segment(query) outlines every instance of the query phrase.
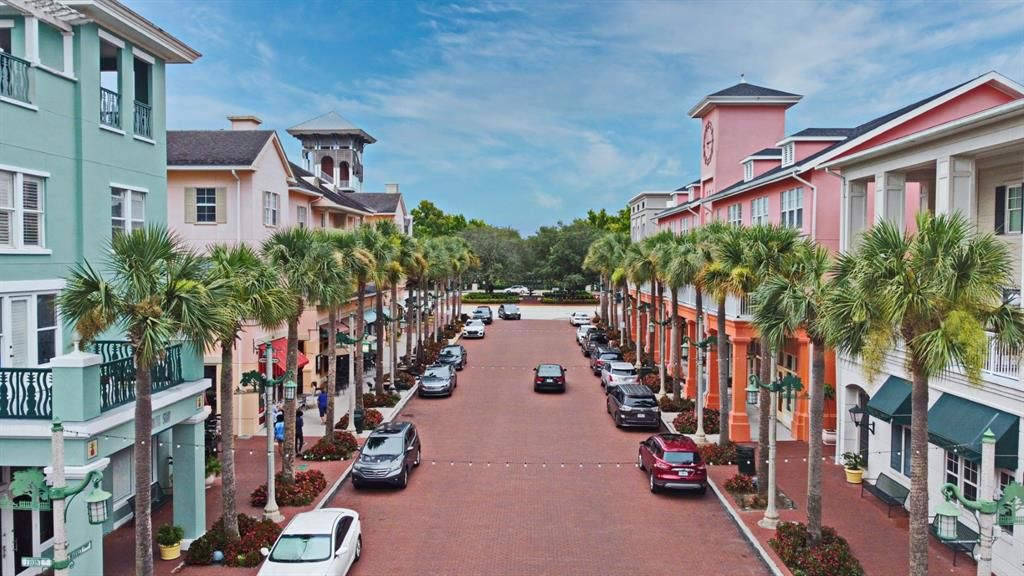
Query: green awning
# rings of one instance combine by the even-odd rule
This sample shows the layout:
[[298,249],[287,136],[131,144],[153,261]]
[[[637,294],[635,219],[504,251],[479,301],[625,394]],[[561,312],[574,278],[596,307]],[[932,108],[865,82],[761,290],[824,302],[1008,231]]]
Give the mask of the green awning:
[[869,414],[884,421],[900,425],[909,426],[911,418],[911,382],[896,376],[890,376],[869,400],[866,409]]
[[1017,469],[1018,462],[1019,417],[998,410],[951,394],[943,394],[928,411],[929,441],[948,450],[953,450],[967,459],[974,461],[981,461],[981,439],[986,430],[991,430],[996,439],[996,467],[1008,469]]

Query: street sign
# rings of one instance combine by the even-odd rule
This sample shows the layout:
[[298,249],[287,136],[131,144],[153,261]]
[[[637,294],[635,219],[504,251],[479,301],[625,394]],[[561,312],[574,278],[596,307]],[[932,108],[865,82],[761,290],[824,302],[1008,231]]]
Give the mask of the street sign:
[[48,568],[53,565],[53,559],[44,557],[21,557],[21,566],[25,568],[34,567],[41,567]]
[[92,546],[92,541],[90,540],[70,552],[68,556],[70,560],[73,560],[85,553],[91,550]]

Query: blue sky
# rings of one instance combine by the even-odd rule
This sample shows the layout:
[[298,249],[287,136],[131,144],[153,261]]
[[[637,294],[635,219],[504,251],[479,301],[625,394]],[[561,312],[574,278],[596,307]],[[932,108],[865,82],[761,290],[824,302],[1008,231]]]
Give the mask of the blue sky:
[[787,130],[855,125],[992,69],[1024,82],[1024,2],[951,3],[941,2],[608,2],[395,2],[216,0],[126,0],[129,5],[204,54],[196,64],[171,66],[168,75],[168,124],[173,130],[226,128],[226,114],[256,114],[279,133],[294,161],[299,159],[297,143],[283,129],[333,109],[379,139],[365,154],[367,191],[382,191],[385,182],[398,182],[410,206],[428,198],[445,210],[530,232],[539,226],[579,216],[589,208],[617,209],[640,190],[675,189],[698,175],[699,124],[685,114],[704,95],[736,83],[743,72],[749,82],[804,95],[804,101],[789,111]]

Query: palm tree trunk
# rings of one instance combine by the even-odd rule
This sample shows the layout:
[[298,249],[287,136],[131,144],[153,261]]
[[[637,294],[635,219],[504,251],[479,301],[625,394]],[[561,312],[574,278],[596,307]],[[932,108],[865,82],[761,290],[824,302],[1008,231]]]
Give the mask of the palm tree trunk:
[[375,364],[375,392],[382,395],[384,391],[384,374],[383,353],[385,323],[383,301],[383,286],[378,283],[376,287],[376,327]]
[[223,338],[220,344],[221,348],[222,364],[219,385],[219,401],[221,428],[221,445],[219,454],[222,483],[222,514],[225,532],[229,541],[238,541],[240,537],[237,516],[236,494],[237,490],[235,475],[234,454],[234,417],[233,394],[233,338]]
[[[412,299],[408,299],[406,303],[406,341],[405,345],[406,349],[406,361],[407,365],[412,365],[412,353],[414,322]],[[406,293],[412,296],[414,288],[409,288],[409,282],[406,285]]]
[[663,305],[664,291],[664,285],[660,282],[655,283],[657,294],[657,301],[656,317],[658,321],[657,330],[657,350],[659,357],[658,367],[659,369],[659,394],[663,395],[667,393],[666,382],[666,372],[667,360],[665,356],[666,349],[665,344],[665,338],[666,334],[664,322],[665,310]]
[[[136,369],[135,434],[134,454],[135,476],[135,533],[136,551],[135,566],[137,575],[148,575],[153,573],[153,543],[150,487],[152,482],[151,457],[152,445],[152,403],[150,366],[142,365],[140,358],[136,353],[134,361]],[[134,350],[138,350],[137,343]]]
[[808,488],[807,507],[808,527],[810,534],[812,547],[821,542],[822,508],[822,450],[821,443],[824,409],[825,347],[824,342],[819,339],[811,339],[814,350],[812,360],[812,367],[814,376],[811,382],[810,399],[810,416],[808,458]]
[[[296,449],[296,402],[294,398],[290,400],[286,399],[284,405],[285,436],[283,450],[282,473],[286,482],[292,482],[294,478],[293,462]],[[298,307],[299,312],[288,321],[286,372],[286,383],[289,379],[297,381],[298,321],[304,307],[301,301]]]
[[[769,431],[770,425],[769,411],[775,408],[771,404],[771,393],[762,387],[759,392],[759,398],[758,402],[759,408],[757,464],[758,488],[758,495],[766,499],[768,492],[768,469]],[[772,380],[771,367],[771,359],[774,352],[770,348],[768,343],[762,338],[759,345],[761,358],[760,363],[759,377],[762,383],[766,384]]]
[[397,306],[398,291],[397,282],[391,286],[391,306],[393,322],[389,331],[391,343],[391,350],[389,367],[390,369],[390,377],[392,389],[397,391],[396,373],[396,369],[398,350],[398,338],[401,333],[400,317],[398,313]]
[[911,483],[909,512],[910,516],[910,576],[926,576],[928,572],[928,497],[928,381],[920,362],[912,361],[911,428]]
[[672,353],[673,375],[672,381],[673,395],[673,401],[678,403],[681,399],[681,380],[682,376],[681,351],[681,341],[680,337],[682,329],[680,325],[680,318],[678,314],[678,288],[671,288],[672,323],[671,344]]
[[[359,282],[357,287],[358,291],[357,300],[357,312],[353,338],[358,341],[352,345],[354,353],[354,374],[351,375],[351,391],[355,396],[357,408],[362,406],[363,383],[364,377],[364,367],[362,345],[362,341],[365,329],[365,298],[366,282]],[[355,418],[353,413],[350,417]]]
[[730,351],[728,337],[726,333],[726,298],[721,298],[718,303],[717,320],[718,375],[720,424],[719,439],[719,446],[726,446],[730,443],[729,430],[729,410],[731,406],[729,396],[729,369]]
[[629,324],[628,305],[629,298],[628,295],[628,285],[624,283],[620,283],[620,291],[622,295],[621,308],[623,340],[628,346],[632,346],[631,332]]
[[[337,376],[337,308],[330,306],[328,312],[327,364],[328,363],[326,390],[328,397],[327,406],[325,416],[325,433],[329,438],[332,433],[334,424],[335,408],[334,409],[335,387]],[[353,330],[349,327],[350,334]]]
[[637,366],[639,367],[643,365],[644,326],[643,328],[642,324],[640,283],[636,283],[637,289],[636,331],[636,346]]

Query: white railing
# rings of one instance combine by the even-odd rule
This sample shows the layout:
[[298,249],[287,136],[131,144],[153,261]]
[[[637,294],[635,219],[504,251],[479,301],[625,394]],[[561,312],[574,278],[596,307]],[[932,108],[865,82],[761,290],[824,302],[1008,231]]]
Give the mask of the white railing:
[[1014,346],[1000,343],[995,339],[995,335],[989,333],[988,354],[983,369],[988,372],[1014,378],[1018,378],[1020,373],[1020,368],[1021,350],[1019,346]]
[[317,166],[316,172],[316,176],[325,183],[329,185],[333,185],[334,183],[333,176],[323,171]]

